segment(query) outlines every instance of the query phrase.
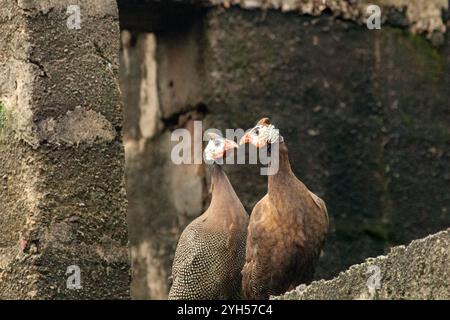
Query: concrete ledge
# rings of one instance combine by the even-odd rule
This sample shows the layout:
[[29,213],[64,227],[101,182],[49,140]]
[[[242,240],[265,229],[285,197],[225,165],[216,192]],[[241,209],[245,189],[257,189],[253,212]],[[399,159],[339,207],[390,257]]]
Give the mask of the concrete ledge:
[[[450,229],[446,230],[412,242],[407,247],[403,246],[394,247],[388,255],[367,259],[364,263],[353,266],[332,280],[326,281],[315,281],[310,286],[301,285],[294,290],[278,297],[273,297],[274,300],[299,300],[322,299],[450,299]],[[380,277],[379,287],[373,285],[378,267]]]

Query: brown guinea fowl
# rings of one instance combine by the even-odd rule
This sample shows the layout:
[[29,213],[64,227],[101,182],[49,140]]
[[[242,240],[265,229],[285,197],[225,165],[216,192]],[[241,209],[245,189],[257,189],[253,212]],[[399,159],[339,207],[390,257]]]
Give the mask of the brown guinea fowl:
[[[182,233],[176,251],[172,271],[173,282],[169,295],[169,299],[195,299],[199,300],[218,299],[237,299],[241,297],[241,287],[242,277],[241,272],[245,259],[245,246],[248,222],[248,216],[221,166],[213,162],[211,176],[212,199],[209,207],[204,213],[189,224]],[[205,158],[210,161],[216,161],[223,158],[227,150],[237,147],[237,143],[222,138],[214,134],[210,134],[211,139],[205,151]]]
[[328,228],[328,215],[324,201],[310,191],[295,175],[291,169],[286,145],[278,132],[266,117],[259,121],[257,125],[245,134],[241,140],[241,144],[250,143],[259,148],[266,146],[269,148],[275,144],[279,146],[279,154],[278,171],[268,177],[268,192],[255,206],[250,217],[246,248],[246,261],[242,271],[243,277],[243,294],[246,299],[268,299],[270,295],[278,295],[294,288],[300,284],[311,282],[318,259],[324,244]]

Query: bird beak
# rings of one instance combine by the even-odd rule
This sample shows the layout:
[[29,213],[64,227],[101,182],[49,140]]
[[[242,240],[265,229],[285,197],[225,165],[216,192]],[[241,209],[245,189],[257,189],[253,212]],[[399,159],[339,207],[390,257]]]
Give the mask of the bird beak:
[[239,143],[239,145],[243,145],[250,142],[250,137],[248,133],[246,133],[241,139]]
[[222,158],[226,156],[228,150],[236,148],[238,148],[238,144],[235,142],[231,140],[225,139],[225,143],[224,144],[223,149],[217,151],[214,155],[214,159],[217,159]]
[[226,140],[225,143],[225,150],[234,149],[232,148],[237,148],[240,146],[234,141],[230,140]]

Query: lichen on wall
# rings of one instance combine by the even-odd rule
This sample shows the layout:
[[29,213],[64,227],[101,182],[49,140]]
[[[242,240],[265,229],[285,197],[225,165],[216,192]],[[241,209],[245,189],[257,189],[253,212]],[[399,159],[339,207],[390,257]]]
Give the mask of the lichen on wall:
[[6,124],[6,111],[2,102],[0,100],[0,130],[3,129]]

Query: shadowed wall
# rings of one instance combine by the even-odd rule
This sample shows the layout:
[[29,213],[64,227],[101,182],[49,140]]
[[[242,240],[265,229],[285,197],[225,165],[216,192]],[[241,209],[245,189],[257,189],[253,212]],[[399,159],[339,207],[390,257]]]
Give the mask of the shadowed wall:
[[[157,96],[158,106],[149,105],[144,113],[154,112],[155,118],[142,122],[142,105],[130,94],[125,96],[128,118],[134,127],[138,122],[141,129],[158,124],[151,136],[133,138],[127,164],[130,210],[129,214],[135,263],[134,296],[142,298],[163,298],[167,292],[171,264],[178,237],[184,227],[208,205],[207,190],[207,175],[202,168],[176,167],[170,161],[170,132],[176,128],[189,126],[193,119],[204,119],[204,128],[250,128],[261,116],[269,116],[280,129],[289,147],[292,166],[298,177],[314,192],[325,199],[331,219],[330,234],[315,278],[330,278],[345,268],[366,258],[387,252],[389,248],[438,231],[450,225],[448,186],[450,175],[447,164],[449,160],[449,50],[448,37],[432,33],[429,39],[438,38],[441,45],[436,47],[425,36],[412,34],[407,28],[408,23],[401,10],[380,30],[370,30],[354,21],[334,17],[327,11],[317,17],[271,11],[211,8],[179,29],[166,25],[162,28],[135,26],[130,44],[121,56],[136,54],[128,62],[146,73],[122,80],[123,91],[145,88],[149,69],[142,64],[142,56],[151,55],[154,81],[152,94]],[[259,166],[225,166],[231,181],[248,212],[266,192],[266,178],[259,176]],[[145,33],[151,34],[154,47],[149,51],[142,46]],[[139,139],[143,148],[136,152]],[[127,133],[131,136],[134,129],[130,127]],[[151,289],[155,281],[158,288]]]

